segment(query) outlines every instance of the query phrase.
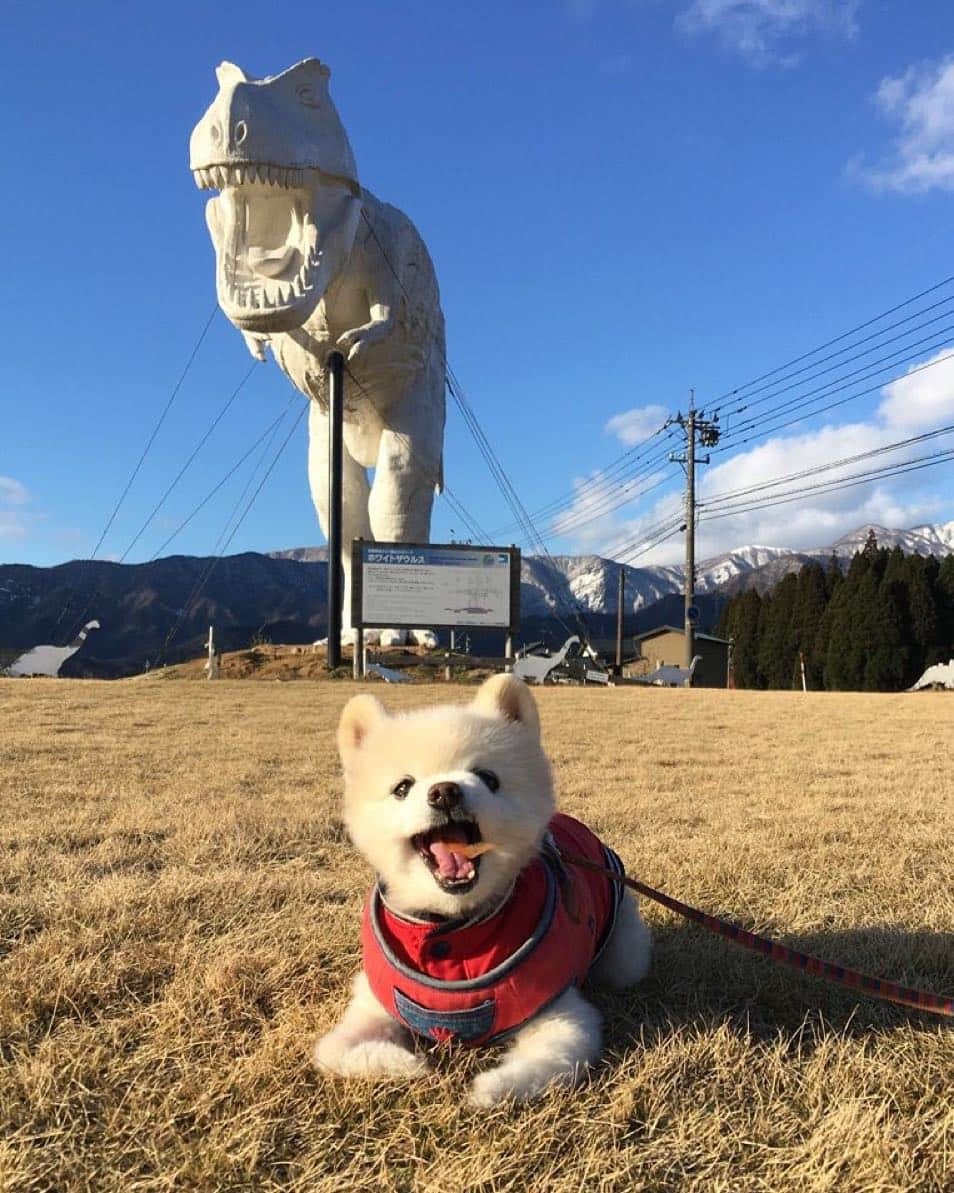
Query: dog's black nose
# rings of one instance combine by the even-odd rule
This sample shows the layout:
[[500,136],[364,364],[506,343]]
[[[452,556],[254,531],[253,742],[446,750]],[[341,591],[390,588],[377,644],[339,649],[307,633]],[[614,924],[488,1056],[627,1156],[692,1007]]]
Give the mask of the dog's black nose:
[[449,781],[432,784],[427,793],[427,800],[430,805],[448,811],[456,806],[462,801],[462,791],[456,783]]

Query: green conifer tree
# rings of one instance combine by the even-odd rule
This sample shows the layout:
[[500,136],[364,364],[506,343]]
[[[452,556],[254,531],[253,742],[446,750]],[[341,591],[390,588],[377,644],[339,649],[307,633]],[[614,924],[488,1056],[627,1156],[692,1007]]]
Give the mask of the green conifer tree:
[[909,667],[909,650],[906,625],[906,590],[902,579],[892,579],[886,574],[873,597],[868,595],[875,575],[872,569],[858,593],[864,608],[866,649],[864,655],[863,688],[869,691],[898,691],[906,686]]
[[797,590],[792,620],[792,632],[796,653],[793,686],[801,688],[801,673],[797,653],[804,655],[807,686],[813,690],[820,690],[823,685],[823,670],[824,658],[818,651],[821,626],[828,601],[828,589],[825,571],[819,564],[809,563],[802,568],[798,576]]
[[733,671],[735,685],[740,688],[755,688],[759,686],[757,659],[758,653],[758,631],[762,601],[757,589],[750,588],[738,595],[733,602],[733,616],[728,633],[733,639]]
[[793,663],[797,656],[797,640],[793,631],[793,617],[799,578],[793,573],[789,573],[775,587],[768,602],[763,602],[764,617],[760,629],[758,652],[758,667],[763,686],[773,689],[786,689],[791,687]]
[[936,590],[939,613],[939,630],[938,637],[940,661],[946,662],[954,658],[954,553],[945,557],[940,564]]
[[867,635],[876,602],[878,581],[874,571],[879,549],[875,546],[871,551],[858,551],[852,558],[845,578],[832,597],[823,625],[827,640],[824,670],[824,683],[827,690],[859,690],[863,685],[866,652],[869,646]]
[[904,687],[909,687],[923,672],[926,667],[940,661],[940,615],[937,580],[940,568],[938,562],[934,556],[924,557],[916,554],[907,557],[905,575],[909,646],[909,667]]

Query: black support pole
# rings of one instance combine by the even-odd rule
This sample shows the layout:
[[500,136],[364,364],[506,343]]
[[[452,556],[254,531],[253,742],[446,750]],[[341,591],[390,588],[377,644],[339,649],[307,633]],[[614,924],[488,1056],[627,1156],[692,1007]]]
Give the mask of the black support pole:
[[327,664],[329,671],[340,666],[343,582],[342,563],[342,481],[343,459],[343,412],[344,408],[343,375],[344,358],[340,352],[335,351],[330,354],[327,361],[329,402],[328,547],[328,627]]

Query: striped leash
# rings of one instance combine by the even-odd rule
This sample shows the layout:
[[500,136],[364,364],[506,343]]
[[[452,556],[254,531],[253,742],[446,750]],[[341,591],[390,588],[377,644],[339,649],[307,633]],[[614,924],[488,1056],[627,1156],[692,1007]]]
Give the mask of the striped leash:
[[561,850],[563,861],[601,873],[613,880],[666,907],[681,916],[738,945],[809,974],[863,993],[873,998],[948,1017],[954,1018],[954,998],[948,998],[929,992],[907,987],[814,957],[689,906],[626,875],[620,875],[592,861]]

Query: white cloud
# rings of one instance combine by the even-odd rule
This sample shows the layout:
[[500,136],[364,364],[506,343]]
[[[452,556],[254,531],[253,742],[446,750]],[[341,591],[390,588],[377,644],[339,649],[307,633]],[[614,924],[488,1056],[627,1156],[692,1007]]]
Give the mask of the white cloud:
[[20,543],[31,534],[39,516],[27,509],[32,499],[25,486],[11,476],[0,476],[0,542],[13,543]]
[[28,519],[14,511],[0,510],[0,541],[21,541],[27,536],[29,529]]
[[650,405],[632,409],[613,416],[606,424],[604,430],[616,436],[623,445],[632,446],[641,442],[654,433],[665,421],[668,415],[667,407],[660,405]]
[[860,0],[694,0],[677,18],[677,27],[690,34],[713,33],[728,48],[738,52],[754,66],[793,65],[799,58],[790,48],[793,39],[802,38],[817,31],[853,39],[857,32],[856,14]]
[[[936,427],[954,424],[954,345],[948,346],[883,388],[881,401],[870,419],[772,438],[724,460],[716,454],[712,464],[699,470],[698,492],[701,514],[697,539],[697,558],[703,559],[747,544],[803,549],[826,546],[844,534],[868,522],[899,529],[954,517],[950,494],[954,488],[954,463],[828,492],[810,491],[810,486],[935,452],[954,449],[954,433],[836,468],[751,495],[758,508],[720,518],[714,503],[707,514],[705,506],[718,494],[759,485],[876,449]],[[676,473],[665,495],[634,515],[632,505],[610,513],[605,508],[624,490],[594,476],[574,482],[577,495],[574,505],[552,528],[570,539],[572,551],[594,551],[614,557],[640,544],[644,537],[664,520],[676,520],[681,508],[682,482]],[[679,534],[631,561],[637,566],[681,561],[683,537]],[[772,497],[794,489],[806,490],[793,502],[771,506]],[[646,488],[655,478],[631,482],[634,493]],[[581,526],[584,517],[594,520]]]
[[883,78],[873,99],[884,115],[899,127],[890,155],[879,165],[867,168],[859,159],[849,163],[848,174],[878,191],[893,191],[901,193],[922,193],[933,189],[954,190],[954,54],[938,61],[912,66],[901,76]]
[[22,509],[30,502],[30,496],[25,486],[13,478],[0,475],[0,541],[20,541],[27,537],[33,518]]
[[8,505],[21,506],[27,504],[30,499],[28,491],[22,483],[10,477],[0,476],[0,505]]
[[[885,396],[878,410],[878,416],[891,430],[916,432],[932,427],[954,423],[954,346],[948,346],[918,366],[912,366],[914,370],[886,386],[882,392]],[[933,365],[925,370],[924,364]]]
[[604,478],[601,472],[595,472],[588,477],[574,479],[575,499],[570,509],[554,518],[550,529],[554,533],[571,537],[577,548],[582,551],[594,549],[619,533],[620,525],[618,516],[612,509],[623,498],[633,501],[639,500],[641,495],[656,488],[666,474],[659,472],[625,481],[618,477]]

